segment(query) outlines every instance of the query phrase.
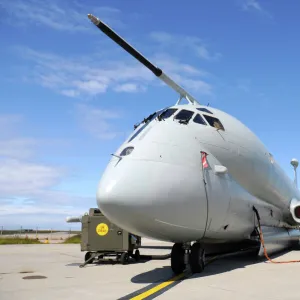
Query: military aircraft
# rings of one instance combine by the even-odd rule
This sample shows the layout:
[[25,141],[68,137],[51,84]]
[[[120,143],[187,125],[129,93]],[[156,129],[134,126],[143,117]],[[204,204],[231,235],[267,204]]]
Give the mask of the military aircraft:
[[[106,217],[119,226],[137,235],[174,243],[171,254],[171,266],[175,275],[183,272],[188,264],[193,273],[203,272],[205,264],[205,258],[208,253],[222,253],[239,249],[255,248],[257,255],[262,256],[265,248],[268,255],[299,243],[300,205],[300,194],[298,188],[282,170],[272,155],[260,140],[247,127],[234,117],[218,109],[202,105],[192,96],[130,45],[97,17],[89,14],[88,18],[104,33],[151,71],[160,79],[180,95],[176,104],[154,112],[135,126],[132,133],[112,156],[101,178],[97,192],[97,205]],[[292,164],[297,169],[298,161],[293,159]],[[184,99],[189,103],[181,104]]]

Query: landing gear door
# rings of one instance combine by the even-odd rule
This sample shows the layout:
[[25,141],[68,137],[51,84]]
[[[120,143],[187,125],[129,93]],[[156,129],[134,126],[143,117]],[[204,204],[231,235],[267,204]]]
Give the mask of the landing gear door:
[[203,174],[205,187],[208,203],[208,216],[206,232],[206,237],[209,237],[210,232],[211,234],[212,232],[215,238],[219,232],[221,237],[227,228],[226,220],[229,208],[230,200],[231,199],[229,190],[230,184],[230,178],[227,172],[227,168],[224,166],[212,155],[202,152],[202,158]]

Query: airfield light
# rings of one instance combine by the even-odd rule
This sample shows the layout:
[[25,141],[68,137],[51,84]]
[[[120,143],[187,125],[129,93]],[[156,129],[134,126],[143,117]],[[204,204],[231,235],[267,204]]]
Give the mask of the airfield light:
[[297,188],[297,173],[296,168],[297,170],[298,164],[299,164],[297,159],[293,158],[291,161],[291,164],[294,168],[294,183]]

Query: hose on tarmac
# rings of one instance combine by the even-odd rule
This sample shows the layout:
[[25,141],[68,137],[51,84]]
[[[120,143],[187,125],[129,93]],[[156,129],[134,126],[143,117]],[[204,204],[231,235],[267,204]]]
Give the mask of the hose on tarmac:
[[162,260],[169,259],[171,256],[171,254],[168,254],[164,255],[140,255],[140,258],[146,260]]
[[277,264],[292,263],[299,263],[300,261],[300,260],[281,261],[275,261],[271,259],[268,255],[265,245],[264,239],[261,227],[260,218],[258,211],[255,207],[254,205],[253,207],[253,211],[254,211],[258,222],[259,234],[260,240],[264,250],[264,254],[266,258],[269,262]]

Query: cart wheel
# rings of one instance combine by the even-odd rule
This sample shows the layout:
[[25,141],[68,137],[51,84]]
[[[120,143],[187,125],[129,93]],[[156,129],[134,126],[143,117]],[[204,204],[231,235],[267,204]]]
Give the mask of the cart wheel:
[[126,252],[122,253],[122,254],[120,258],[120,262],[124,265],[128,263],[129,257],[128,253]]
[[136,249],[135,254],[134,256],[136,261],[140,261],[140,252],[141,251],[137,250]]
[[128,252],[129,257],[133,257],[134,258],[133,252],[134,251],[130,250]]
[[[85,260],[86,262],[89,258],[90,260],[90,258],[92,254],[91,252],[87,252],[85,255]],[[88,264],[89,264],[93,263],[94,259],[93,259],[89,261]]]

